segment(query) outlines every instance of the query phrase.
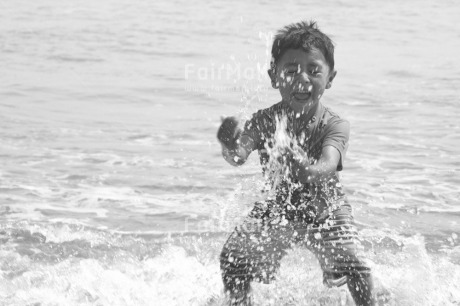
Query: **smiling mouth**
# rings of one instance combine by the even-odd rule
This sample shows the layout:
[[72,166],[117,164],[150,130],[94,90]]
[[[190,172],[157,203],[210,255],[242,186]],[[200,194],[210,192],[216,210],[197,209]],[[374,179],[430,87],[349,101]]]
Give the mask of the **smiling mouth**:
[[297,100],[308,100],[310,98],[311,94],[311,92],[307,91],[302,91],[300,92],[295,92],[291,95]]

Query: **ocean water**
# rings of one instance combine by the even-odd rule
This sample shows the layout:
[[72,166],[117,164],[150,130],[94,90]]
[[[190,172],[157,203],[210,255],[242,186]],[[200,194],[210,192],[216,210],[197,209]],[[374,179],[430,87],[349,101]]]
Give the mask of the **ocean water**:
[[[223,161],[215,135],[222,115],[238,115],[245,118],[254,111],[279,101],[279,94],[271,88],[265,73],[273,31],[291,22],[314,19],[336,44],[337,77],[322,102],[351,122],[352,134],[341,180],[353,205],[366,253],[373,267],[379,305],[460,305],[460,120],[460,63],[456,57],[460,47],[460,5],[455,1],[342,1],[279,2],[260,0],[231,2],[118,0],[82,1],[58,0],[28,1],[0,2],[0,233],[0,305],[221,305],[224,300],[217,256],[229,232],[262,197],[259,192],[262,179],[256,153],[242,168],[233,168]],[[321,272],[314,258],[305,250],[297,247],[284,258],[276,283],[268,285],[254,284],[255,305],[352,305],[349,294],[342,288],[327,289],[321,284]]]

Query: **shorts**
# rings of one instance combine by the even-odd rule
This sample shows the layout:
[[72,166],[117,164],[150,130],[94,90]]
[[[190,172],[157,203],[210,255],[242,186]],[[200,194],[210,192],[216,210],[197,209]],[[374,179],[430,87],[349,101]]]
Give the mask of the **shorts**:
[[298,244],[306,246],[317,258],[323,272],[324,279],[337,279],[344,276],[366,276],[370,274],[370,268],[362,258],[358,255],[360,247],[350,204],[344,204],[332,212],[324,219],[319,222],[307,224],[298,214],[291,213],[273,201],[258,202],[240,227],[237,227],[227,240],[220,255],[220,264],[224,285],[226,291],[247,290],[251,281],[256,281],[268,283],[273,279],[283,257],[292,246]]

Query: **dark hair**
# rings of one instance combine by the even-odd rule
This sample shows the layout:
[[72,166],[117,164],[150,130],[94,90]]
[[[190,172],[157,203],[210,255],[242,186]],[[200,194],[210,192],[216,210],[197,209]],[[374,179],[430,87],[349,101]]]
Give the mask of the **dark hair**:
[[312,21],[308,22],[302,20],[301,22],[290,24],[279,30],[275,36],[272,48],[272,52],[273,64],[276,64],[287,49],[302,49],[309,52],[313,47],[322,52],[331,70],[334,70],[334,46],[332,40],[318,29],[316,22]]

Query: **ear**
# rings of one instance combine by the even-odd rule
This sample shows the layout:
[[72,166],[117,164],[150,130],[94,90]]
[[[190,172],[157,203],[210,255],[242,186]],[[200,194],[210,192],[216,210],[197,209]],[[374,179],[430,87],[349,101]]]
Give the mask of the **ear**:
[[274,68],[270,69],[268,69],[267,72],[270,78],[272,86],[275,89],[279,88],[278,87],[276,83],[276,69]]
[[331,72],[328,79],[328,83],[327,83],[325,88],[327,89],[331,88],[332,84],[333,81],[337,74],[337,71],[335,70]]

